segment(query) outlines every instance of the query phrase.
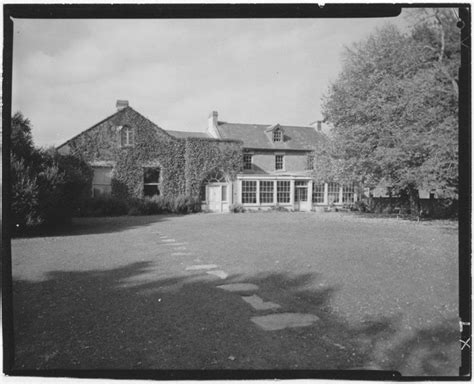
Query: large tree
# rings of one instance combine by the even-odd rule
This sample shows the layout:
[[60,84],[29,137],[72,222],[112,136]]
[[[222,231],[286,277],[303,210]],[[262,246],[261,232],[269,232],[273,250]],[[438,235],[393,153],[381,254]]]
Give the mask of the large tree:
[[46,223],[52,224],[69,220],[79,206],[82,199],[90,193],[92,171],[88,165],[80,159],[70,156],[60,155],[53,147],[47,150],[34,147],[30,121],[23,116],[21,112],[17,112],[11,119],[11,152],[12,224],[20,228]]
[[452,11],[447,8],[411,11],[412,28],[409,33],[402,33],[394,26],[388,25],[378,30],[365,40],[345,50],[343,69],[336,81],[331,85],[323,101],[323,113],[327,122],[333,126],[330,150],[325,160],[336,172],[335,176],[340,179],[352,178],[371,187],[383,182],[392,186],[395,191],[403,191],[415,199],[418,189],[441,189],[453,195],[457,193],[458,174],[457,113],[458,103],[457,72],[460,62],[459,34]]

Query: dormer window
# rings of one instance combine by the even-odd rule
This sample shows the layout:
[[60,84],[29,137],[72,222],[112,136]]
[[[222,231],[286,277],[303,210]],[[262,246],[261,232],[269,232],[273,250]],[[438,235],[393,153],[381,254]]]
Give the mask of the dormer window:
[[134,144],[134,133],[132,128],[128,126],[123,126],[120,132],[121,138],[121,145],[122,147],[133,146]]
[[275,129],[273,132],[273,142],[281,142],[282,140],[282,131],[279,129]]

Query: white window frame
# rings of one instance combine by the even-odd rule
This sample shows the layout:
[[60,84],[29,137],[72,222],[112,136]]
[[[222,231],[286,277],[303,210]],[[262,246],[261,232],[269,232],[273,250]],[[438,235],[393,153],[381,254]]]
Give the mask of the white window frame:
[[[292,204],[292,200],[291,196],[292,196],[291,180],[277,180],[277,189],[276,187],[277,193],[277,197],[276,204],[281,205],[290,205]],[[279,192],[282,193],[288,194],[288,201],[286,202],[280,202],[279,199]],[[280,192],[278,186],[279,183],[288,183],[288,189]]]
[[[259,201],[260,205],[275,205],[275,181],[273,180],[259,180]],[[263,191],[267,196],[271,193],[271,202],[263,202],[262,199],[262,188],[263,186]],[[266,187],[268,188],[269,185],[271,185],[271,192],[265,189],[265,187],[261,184],[263,183],[268,183]]]
[[283,133],[281,129],[277,128],[272,132],[272,138],[273,142],[282,142],[283,140]]
[[[343,185],[342,186],[342,198],[341,203],[344,204],[354,204],[355,202],[355,185],[353,184],[348,184],[350,185],[345,184]],[[345,197],[348,197],[346,196],[351,196],[351,197],[350,201],[345,201]]]
[[[341,193],[341,185],[338,183],[328,183],[328,204],[339,204],[343,203],[341,201],[342,198]],[[329,201],[331,200],[330,197],[332,196],[337,196],[337,201]],[[336,194],[335,187],[333,186],[337,186],[337,195]]]
[[[324,204],[325,200],[325,184],[323,183],[317,183],[313,182],[312,198],[312,203],[317,205],[320,204]],[[314,198],[316,195],[320,197],[321,201],[314,201]]]
[[[284,171],[285,169],[285,155],[283,154],[275,154],[275,171]],[[281,157],[281,168],[277,168],[277,158],[280,157]]]
[[[246,170],[252,170],[253,168],[253,154],[251,153],[244,153],[243,156],[243,169]],[[246,168],[247,162],[246,164],[245,158],[246,160],[246,156],[249,157],[250,157],[250,167],[248,168]]]
[[[254,206],[259,204],[259,192],[258,187],[259,185],[258,180],[242,180],[241,189],[241,201],[243,205],[254,205]],[[248,192],[243,190],[245,189],[244,185],[247,183],[255,183],[255,203],[249,202],[244,202],[244,193],[246,193],[248,194],[254,191]]]
[[[120,143],[122,147],[130,147],[134,145],[135,138],[134,135],[134,131],[131,127],[126,125],[121,128],[120,133]],[[125,133],[125,144],[124,142],[124,138],[123,136]]]

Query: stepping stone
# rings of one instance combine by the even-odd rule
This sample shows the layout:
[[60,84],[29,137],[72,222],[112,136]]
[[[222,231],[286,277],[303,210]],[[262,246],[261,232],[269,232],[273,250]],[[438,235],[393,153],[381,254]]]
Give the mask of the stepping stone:
[[253,291],[258,289],[258,286],[254,284],[248,283],[235,283],[231,284],[227,284],[218,286],[216,287],[231,292]]
[[161,245],[168,246],[182,246],[188,244],[186,243],[166,243]]
[[181,247],[176,247],[175,250],[186,250],[186,247],[184,246],[179,246]]
[[320,319],[316,316],[311,314],[293,313],[278,313],[264,316],[251,317],[251,321],[257,325],[264,330],[269,331],[279,330],[288,328],[309,326]]
[[213,264],[210,264],[206,265],[195,265],[187,267],[186,270],[190,270],[188,271],[195,270],[201,270],[212,269],[217,268],[217,265]]
[[161,241],[166,242],[174,242],[177,240],[171,239],[164,239]]
[[253,296],[243,296],[242,299],[246,302],[250,304],[254,309],[259,310],[265,310],[281,308],[282,307],[278,304],[274,303],[270,301],[266,302],[263,301],[263,299],[256,295],[251,295]]
[[228,275],[225,271],[219,270],[211,270],[206,272],[207,274],[214,275],[222,279],[226,279],[228,276]]

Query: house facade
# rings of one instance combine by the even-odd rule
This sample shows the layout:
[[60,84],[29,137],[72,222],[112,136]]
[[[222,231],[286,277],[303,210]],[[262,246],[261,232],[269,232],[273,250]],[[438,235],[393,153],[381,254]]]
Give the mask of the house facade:
[[276,206],[298,211],[310,211],[318,207],[333,205],[350,205],[358,199],[353,185],[341,185],[334,183],[317,183],[312,179],[313,155],[316,145],[324,141],[326,137],[318,121],[316,126],[291,126],[276,124],[244,124],[219,121],[217,112],[210,112],[206,131],[194,132],[164,130],[131,108],[126,101],[117,101],[117,112],[58,147],[60,153],[80,156],[90,164],[95,172],[91,192],[93,196],[108,194],[123,197],[142,197],[158,195],[170,196],[183,195],[200,196],[203,209],[213,212],[227,212],[232,204],[241,204],[247,209],[269,209]]

